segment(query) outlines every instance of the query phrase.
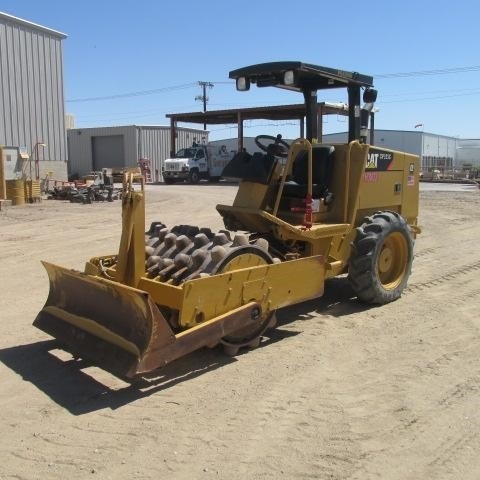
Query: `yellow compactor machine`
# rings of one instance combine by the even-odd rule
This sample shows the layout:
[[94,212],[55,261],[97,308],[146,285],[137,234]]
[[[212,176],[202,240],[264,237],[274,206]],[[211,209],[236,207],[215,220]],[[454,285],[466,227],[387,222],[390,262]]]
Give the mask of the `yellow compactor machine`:
[[[240,347],[257,345],[266,329],[275,325],[276,309],[322,296],[326,278],[347,274],[358,299],[366,303],[383,304],[400,298],[411,272],[414,239],[420,230],[417,225],[419,189],[419,157],[366,144],[369,117],[377,96],[370,76],[298,62],[276,62],[250,66],[229,72],[239,90],[248,90],[252,84],[289,89],[303,94],[306,110],[306,137],[287,143],[279,137],[260,136],[255,139],[263,153],[239,152],[225,168],[224,176],[239,179],[239,187],[233,205],[217,205],[227,230],[216,232],[194,226],[180,225],[169,228],[160,222],[153,222],[145,234],[145,195],[142,176],[132,169],[125,173],[122,206],[123,229],[118,254],[90,259],[83,273],[43,262],[50,278],[50,292],[46,303],[33,324],[58,339],[73,355],[86,359],[123,378],[140,377],[200,347],[223,344],[228,353],[235,354]],[[317,142],[317,90],[345,88],[348,96],[348,143],[327,145]]]

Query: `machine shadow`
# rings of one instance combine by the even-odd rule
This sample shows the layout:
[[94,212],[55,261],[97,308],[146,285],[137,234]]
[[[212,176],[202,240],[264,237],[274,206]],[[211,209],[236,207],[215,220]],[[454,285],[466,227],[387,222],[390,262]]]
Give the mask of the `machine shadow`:
[[[65,360],[54,354],[60,347],[54,339],[0,350],[0,361],[27,381],[31,383],[57,403],[74,415],[81,415],[106,408],[114,410],[142,398],[162,391],[183,382],[213,371],[238,360],[222,353],[220,348],[211,349],[203,348],[173,362],[162,369],[134,384],[130,384],[114,378],[102,371],[99,377],[89,370],[91,366],[87,362],[70,358]],[[327,281],[323,297],[285,308],[277,313],[278,324],[276,329],[266,332],[259,348],[264,348],[283,339],[300,334],[301,331],[282,328],[296,321],[309,319],[322,314],[339,317],[372,308],[357,301],[345,278],[337,277]]]
[[361,303],[357,298],[348,280],[346,275],[326,279],[324,287],[324,293],[322,297],[317,298],[281,309],[277,314],[278,324],[280,326],[285,323],[287,324],[295,320],[312,318],[318,315],[327,315],[340,318],[344,316],[362,312],[376,307],[376,305]]
[[80,415],[107,408],[114,410],[139,399],[153,394],[221,367],[237,360],[221,354],[213,349],[201,349],[178,360],[160,370],[150,377],[131,384],[111,376],[107,372],[90,371],[90,364],[82,360],[69,359],[65,361],[54,354],[59,345],[54,339],[0,350],[0,361],[27,381],[31,383],[57,403],[74,415]]

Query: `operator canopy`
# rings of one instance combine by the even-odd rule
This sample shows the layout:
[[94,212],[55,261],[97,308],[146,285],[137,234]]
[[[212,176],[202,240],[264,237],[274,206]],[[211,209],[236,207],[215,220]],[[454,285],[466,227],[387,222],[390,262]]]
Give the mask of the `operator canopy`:
[[369,87],[373,86],[373,77],[356,72],[352,72],[325,67],[300,62],[290,61],[283,62],[272,62],[253,65],[234,70],[229,73],[229,78],[236,80],[237,90],[245,91],[249,89],[251,83],[256,83],[258,87],[273,86],[301,92],[307,91],[354,86],[361,87]]
[[[303,93],[306,110],[306,138],[310,141],[314,141],[318,136],[318,121],[317,90],[339,88],[346,88],[348,92],[348,114],[349,118],[348,141],[358,140],[365,144],[368,127],[369,116],[377,97],[377,92],[373,87],[373,77],[361,74],[357,72],[351,72],[299,62],[285,61],[287,62],[273,62],[253,65],[234,70],[229,73],[229,78],[236,79],[236,88],[240,91],[249,90],[251,83],[256,83],[258,87],[272,86]],[[364,89],[363,98],[365,105],[361,110],[360,105],[360,89]]]

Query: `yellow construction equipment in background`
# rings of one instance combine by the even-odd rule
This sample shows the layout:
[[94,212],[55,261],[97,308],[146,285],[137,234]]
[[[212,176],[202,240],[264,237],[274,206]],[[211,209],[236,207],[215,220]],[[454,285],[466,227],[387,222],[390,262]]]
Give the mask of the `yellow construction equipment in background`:
[[[236,354],[240,347],[257,345],[266,329],[275,325],[276,309],[321,296],[327,278],[347,273],[357,297],[363,302],[382,304],[399,298],[407,283],[413,259],[413,241],[418,232],[419,159],[414,155],[378,148],[365,143],[369,115],[376,97],[372,77],[298,62],[278,62],[250,66],[230,73],[239,90],[247,90],[251,84],[285,88],[303,93],[306,107],[307,137],[288,144],[279,137],[257,136],[256,143],[266,154],[239,152],[225,168],[224,177],[239,178],[239,187],[233,205],[217,205],[227,230],[215,233],[206,228],[183,225],[168,228],[160,222],[153,222],[145,235],[145,203],[144,180],[138,169],[125,172],[122,205],[122,234],[118,254],[90,259],[82,273],[43,262],[50,278],[50,294],[34,325],[60,340],[72,354],[88,359],[121,377],[134,378],[152,371],[198,348],[222,343],[229,354]],[[349,105],[349,138],[346,144],[320,144],[316,142],[317,89],[347,88]],[[360,89],[366,105],[360,107]]]

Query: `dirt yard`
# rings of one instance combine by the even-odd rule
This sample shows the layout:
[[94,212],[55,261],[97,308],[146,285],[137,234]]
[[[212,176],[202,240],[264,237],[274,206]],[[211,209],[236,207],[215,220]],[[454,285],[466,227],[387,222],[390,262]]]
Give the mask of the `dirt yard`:
[[[0,212],[0,423],[0,479],[259,479],[436,479],[480,479],[480,214],[480,188],[456,186],[441,191],[422,184],[420,223],[424,231],[416,240],[413,273],[403,298],[387,306],[368,308],[356,302],[344,278],[328,281],[324,298],[280,311],[278,328],[269,334],[259,348],[231,359],[216,349],[199,351],[165,368],[157,380],[139,390],[93,367],[85,368],[57,350],[49,337],[31,325],[47,296],[49,284],[40,259],[81,270],[89,257],[116,252],[120,235],[120,202],[86,205],[49,201],[23,207],[10,207]],[[161,220],[170,226],[188,223],[219,229],[222,225],[214,205],[233,201],[235,186],[149,186],[146,221]]]

